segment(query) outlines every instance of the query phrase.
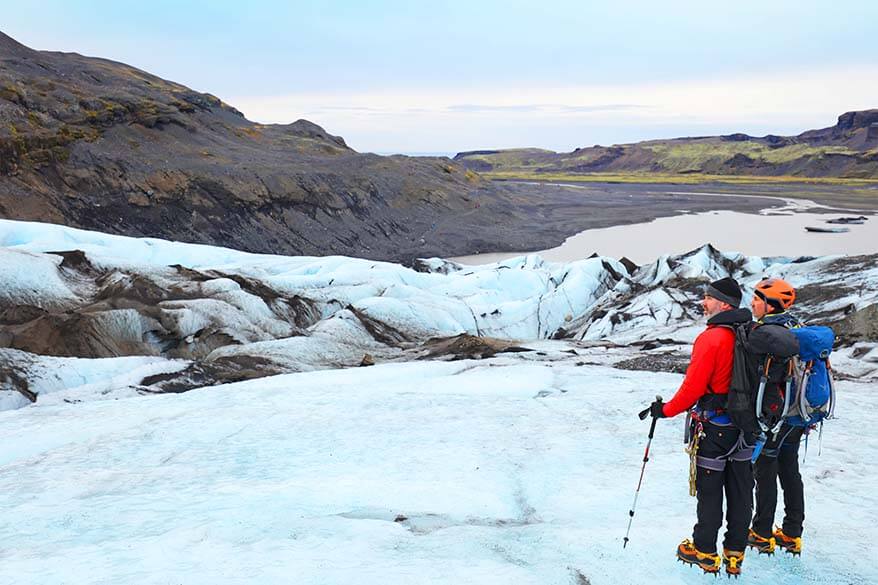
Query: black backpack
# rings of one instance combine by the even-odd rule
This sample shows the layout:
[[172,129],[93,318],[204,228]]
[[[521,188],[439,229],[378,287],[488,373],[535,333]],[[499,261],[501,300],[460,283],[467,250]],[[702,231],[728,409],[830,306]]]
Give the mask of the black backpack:
[[794,358],[799,352],[798,338],[783,325],[747,323],[731,327],[735,333],[735,342],[732,375],[727,398],[726,410],[733,424],[743,431],[748,442],[755,441],[756,437],[765,432],[776,433],[793,405]]

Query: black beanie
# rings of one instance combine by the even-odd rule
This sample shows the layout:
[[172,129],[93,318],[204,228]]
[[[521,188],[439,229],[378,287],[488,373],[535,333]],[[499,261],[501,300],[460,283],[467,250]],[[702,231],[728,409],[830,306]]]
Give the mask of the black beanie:
[[738,308],[742,300],[742,292],[738,283],[730,277],[726,277],[711,283],[705,288],[704,294],[726,303],[730,305],[734,308]]

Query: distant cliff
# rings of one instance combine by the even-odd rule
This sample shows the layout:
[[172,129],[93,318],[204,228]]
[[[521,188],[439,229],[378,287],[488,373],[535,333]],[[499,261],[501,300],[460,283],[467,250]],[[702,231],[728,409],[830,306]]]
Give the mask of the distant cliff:
[[860,178],[878,179],[878,109],[843,113],[835,126],[804,132],[796,136],[775,136],[754,137],[739,133],[721,136],[654,140],[630,144],[579,148],[568,154],[536,149],[485,150],[459,153],[454,159],[473,171],[486,172],[534,174],[565,173],[569,174],[602,173],[638,173],[728,175]]

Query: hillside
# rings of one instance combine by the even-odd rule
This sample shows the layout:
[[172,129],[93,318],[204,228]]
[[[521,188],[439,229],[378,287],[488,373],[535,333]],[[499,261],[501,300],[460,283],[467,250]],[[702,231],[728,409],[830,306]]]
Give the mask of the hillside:
[[504,175],[579,174],[602,173],[675,175],[691,175],[866,179],[878,179],[878,109],[843,113],[835,125],[824,129],[806,131],[796,136],[775,136],[755,137],[740,133],[720,136],[653,140],[631,144],[585,147],[566,153],[530,148],[503,150],[484,150],[459,153],[454,159],[474,171]]
[[472,208],[470,197],[478,186],[479,177],[444,158],[383,157],[355,152],[340,138],[303,119],[289,125],[261,125],[247,120],[239,111],[210,94],[200,93],[121,63],[76,54],[35,51],[0,33],[0,217],[51,222],[120,234],[161,237],[201,243],[226,245],[249,251],[294,254],[346,254],[383,259],[405,260],[421,252],[421,234],[446,213]]

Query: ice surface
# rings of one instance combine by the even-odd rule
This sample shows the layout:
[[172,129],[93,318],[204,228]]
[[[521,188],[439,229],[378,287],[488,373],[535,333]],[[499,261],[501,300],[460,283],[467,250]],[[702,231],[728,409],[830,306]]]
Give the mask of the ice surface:
[[[534,339],[549,336],[574,315],[582,313],[619,281],[607,272],[607,265],[618,275],[626,272],[619,262],[609,259],[592,259],[566,264],[547,263],[537,256],[524,256],[499,263],[445,274],[419,272],[390,263],[339,257],[289,257],[249,254],[227,249],[149,239],[127,238],[45,224],[0,220],[0,241],[11,247],[6,253],[22,255],[25,250],[51,268],[57,257],[31,254],[49,250],[83,249],[96,266],[145,275],[163,289],[175,287],[186,292],[212,298],[163,303],[167,325],[185,337],[219,322],[240,341],[260,341],[289,334],[261,300],[238,289],[237,284],[226,277],[198,283],[180,283],[180,276],[166,267],[178,264],[203,271],[220,270],[260,280],[278,293],[307,298],[318,303],[325,318],[348,306],[407,333],[410,339],[454,335],[463,332],[516,339]],[[38,291],[39,295],[76,297],[70,293]],[[122,273],[110,278],[131,279]]]
[[[0,220],[0,269],[0,300],[13,305],[34,305],[52,308],[74,306],[87,311],[89,322],[114,339],[156,354],[176,346],[187,358],[262,357],[284,367],[299,370],[358,365],[366,353],[392,355],[396,344],[466,334],[503,338],[521,342],[554,337],[618,344],[631,344],[660,338],[690,343],[702,328],[703,318],[697,304],[704,283],[731,274],[745,285],[745,305],[756,282],[765,276],[782,276],[799,288],[814,284],[816,293],[806,294],[795,308],[804,318],[837,319],[878,301],[878,268],[874,257],[830,257],[796,262],[783,258],[764,259],[720,252],[707,245],[681,256],[666,256],[629,274],[621,262],[603,257],[568,263],[552,263],[532,254],[481,266],[465,267],[439,259],[423,260],[418,271],[390,263],[342,257],[290,257],[250,254],[227,249],[150,239],[125,238],[46,224]],[[96,285],[72,268],[60,268],[61,257],[40,251],[86,249],[88,261],[103,270],[102,285],[127,290],[135,283],[161,291],[174,291],[174,298],[145,308],[123,302],[124,308],[91,305]],[[877,368],[852,356],[839,361],[844,373],[870,376]]]
[[[39,398],[35,408],[18,392],[0,390],[0,419],[0,584],[388,584],[672,584],[705,582],[701,573],[674,562],[674,546],[691,532],[695,503],[687,494],[687,457],[682,453],[680,419],[659,422],[627,550],[620,547],[639,473],[648,426],[634,416],[658,392],[668,397],[682,381],[680,375],[616,370],[603,365],[646,352],[614,345],[663,337],[690,342],[704,326],[694,308],[700,283],[733,273],[750,288],[765,274],[845,292],[818,307],[839,315],[878,301],[878,268],[869,260],[825,258],[804,262],[728,255],[706,247],[680,257],[666,257],[629,275],[619,262],[604,257],[557,265],[531,254],[484,266],[464,267],[438,259],[424,260],[421,272],[386,263],[339,257],[280,257],[150,239],[133,239],[44,224],[0,220],[0,302],[56,308],[89,302],[90,288],[46,251],[83,250],[111,284],[142,278],[162,289],[178,287],[185,298],[159,303],[148,318],[131,308],[108,309],[96,317],[122,339],[140,340],[158,319],[186,341],[206,331],[221,331],[242,344],[216,348],[204,360],[259,358],[299,370],[357,366],[366,353],[396,360],[404,350],[377,339],[370,327],[412,343],[463,332],[522,340],[534,351],[480,361],[416,362],[283,375],[172,395],[140,396],[138,386],[145,376],[183,371],[192,362],[154,357],[87,359],[45,357],[0,348],[1,365],[25,376]],[[875,523],[878,437],[863,431],[862,415],[878,408],[878,395],[868,383],[840,382],[837,420],[828,422],[820,458],[813,437],[804,470],[808,507],[803,557],[747,555],[743,581],[779,584],[878,583],[872,550],[878,531]],[[874,376],[878,362],[876,343],[862,342],[837,352],[836,365],[860,377]],[[276,294],[313,301],[316,315],[295,327],[279,308]],[[270,292],[262,298],[239,284],[249,279]],[[562,329],[583,343],[545,340]],[[177,264],[202,272],[194,281],[169,266]]]
[[207,361],[238,356],[249,356],[269,359],[273,363],[299,371],[356,366],[360,364],[366,354],[379,354],[386,358],[400,353],[398,349],[388,347],[376,341],[366,330],[359,319],[347,310],[342,310],[331,317],[321,321],[308,330],[308,335],[237,345],[224,346],[213,351],[207,357]]
[[58,269],[62,261],[60,256],[24,252],[0,248],[0,304],[27,304],[43,308],[54,308],[66,306],[76,299],[76,295],[59,276]]
[[[171,395],[50,406],[0,413],[0,516],[4,532],[0,582],[12,584],[313,584],[388,583],[571,584],[581,573],[592,585],[704,583],[701,572],[675,563],[674,546],[691,532],[696,502],[687,495],[687,458],[681,449],[681,419],[659,421],[627,548],[620,546],[640,469],[648,426],[634,415],[658,392],[668,395],[680,382],[680,376],[575,366],[570,355],[551,351],[559,342],[543,342],[544,361],[509,357],[478,361],[391,364],[368,368],[293,374]],[[869,512],[878,506],[878,468],[872,464],[878,440],[852,421],[878,408],[878,396],[865,384],[841,382],[837,420],[827,424],[820,457],[814,436],[803,468],[808,506],[803,557],[747,555],[743,580],[778,584],[876,583],[878,576],[870,551],[878,531]]]
[[[0,365],[5,369],[12,369],[27,377],[30,390],[39,396],[39,406],[56,404],[60,401],[87,401],[135,395],[134,386],[138,385],[144,377],[162,373],[176,372],[185,368],[190,363],[184,360],[170,360],[159,357],[143,356],[91,359],[40,356],[8,348],[0,348]],[[28,406],[30,402],[18,392],[0,384],[0,411]]]

